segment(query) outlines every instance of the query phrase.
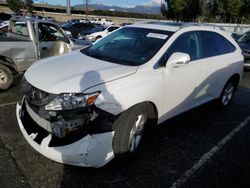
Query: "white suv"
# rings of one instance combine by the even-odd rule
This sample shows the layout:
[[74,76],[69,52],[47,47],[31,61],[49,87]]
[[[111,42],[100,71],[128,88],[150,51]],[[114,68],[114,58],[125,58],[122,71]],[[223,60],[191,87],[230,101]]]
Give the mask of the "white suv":
[[134,152],[138,147],[146,127],[159,124],[172,117],[212,100],[216,99],[217,103],[224,107],[230,103],[236,90],[243,72],[243,57],[240,49],[229,33],[202,26],[189,26],[160,22],[139,24],[127,26],[116,31],[87,48],[76,52],[42,60],[29,68],[25,75],[23,86],[24,97],[22,103],[18,104],[16,110],[19,126],[25,138],[33,148],[45,156],[58,162],[81,166],[99,167],[105,165],[115,156],[121,156]]

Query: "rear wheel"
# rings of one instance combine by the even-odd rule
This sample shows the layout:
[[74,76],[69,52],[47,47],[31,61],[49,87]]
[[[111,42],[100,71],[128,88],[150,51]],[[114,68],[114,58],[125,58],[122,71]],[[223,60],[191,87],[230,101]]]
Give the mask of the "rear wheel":
[[11,85],[13,81],[13,77],[12,73],[10,69],[4,65],[0,64],[0,88],[1,90],[5,90],[9,88]]
[[229,105],[231,103],[236,90],[237,85],[236,80],[235,82],[232,78],[231,80],[229,80],[226,84],[223,89],[220,97],[217,101],[217,104],[221,107],[225,107]]
[[122,113],[119,117],[114,123],[113,128],[115,132],[114,135],[112,144],[114,153],[117,157],[118,154],[119,156],[135,152],[140,144],[143,136],[146,124],[148,119],[147,108],[146,104],[140,104],[133,107]]

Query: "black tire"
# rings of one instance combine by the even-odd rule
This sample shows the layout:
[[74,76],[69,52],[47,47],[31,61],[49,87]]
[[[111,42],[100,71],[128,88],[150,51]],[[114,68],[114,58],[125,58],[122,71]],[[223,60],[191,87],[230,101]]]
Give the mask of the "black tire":
[[10,69],[4,65],[0,64],[0,90],[7,90],[11,85],[13,81],[13,75]]
[[[133,153],[136,151],[140,143],[141,143],[141,139],[143,135],[148,118],[147,108],[147,104],[145,103],[141,103],[123,112],[114,123],[113,126],[114,131],[115,131],[112,144],[113,149],[115,156],[122,156]],[[138,127],[138,120],[142,123]],[[135,137],[131,138],[131,135],[135,135]],[[139,138],[140,140],[136,140]],[[139,141],[139,143],[136,142]]]
[[102,38],[102,36],[97,36],[95,41],[96,41]]
[[230,105],[230,103],[231,103],[234,96],[235,92],[237,88],[237,84],[236,80],[232,79],[230,79],[225,85],[222,91],[220,96],[217,100],[216,103],[219,107],[224,108]]

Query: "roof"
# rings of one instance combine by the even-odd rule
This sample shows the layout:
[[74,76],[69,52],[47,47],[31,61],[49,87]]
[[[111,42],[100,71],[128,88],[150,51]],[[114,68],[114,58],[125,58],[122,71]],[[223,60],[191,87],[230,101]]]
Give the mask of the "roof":
[[207,23],[189,22],[176,22],[158,21],[147,21],[145,22],[139,22],[134,24],[133,26],[136,26],[144,28],[158,29],[162,30],[166,30],[170,31],[175,32],[180,29],[193,26],[201,26],[214,29],[218,29],[224,31],[226,30],[224,28],[220,26]]

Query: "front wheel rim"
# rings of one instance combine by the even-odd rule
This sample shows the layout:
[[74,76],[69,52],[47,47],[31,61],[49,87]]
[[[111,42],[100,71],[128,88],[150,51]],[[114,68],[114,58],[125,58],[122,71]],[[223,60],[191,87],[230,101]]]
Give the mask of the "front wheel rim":
[[7,74],[5,72],[0,69],[0,85],[3,85],[7,83]]
[[135,151],[138,147],[140,143],[142,136],[144,128],[145,122],[146,122],[146,118],[144,114],[139,114],[141,115],[138,115],[130,132],[129,145],[129,150],[131,153]]
[[228,105],[231,100],[233,96],[234,90],[234,85],[231,83],[229,83],[226,87],[223,94],[222,101],[223,106],[224,106]]

